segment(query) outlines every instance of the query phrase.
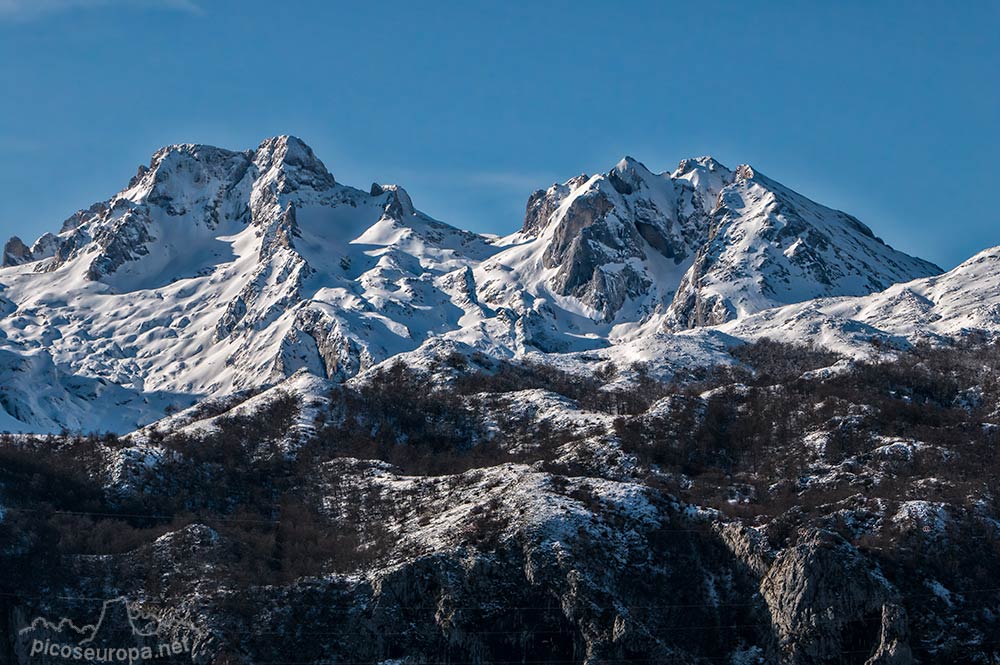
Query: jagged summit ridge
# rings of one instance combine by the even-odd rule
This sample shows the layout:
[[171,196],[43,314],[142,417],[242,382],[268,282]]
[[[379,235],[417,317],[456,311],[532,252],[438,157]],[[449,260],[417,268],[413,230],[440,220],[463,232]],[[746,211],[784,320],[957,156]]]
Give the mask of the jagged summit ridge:
[[[585,174],[531,195],[528,202],[525,222],[519,235],[508,242],[519,249],[499,255],[494,260],[518,275],[540,308],[558,306],[582,328],[609,326],[626,321],[644,320],[669,302],[694,253],[708,235],[707,219],[722,188],[732,180],[732,173],[710,158],[684,161],[674,173],[654,173],[633,157],[625,157],[609,172],[592,176]],[[487,279],[485,298],[498,304],[508,300],[511,289]]]
[[677,330],[721,323],[774,306],[837,294],[861,295],[882,289],[895,282],[938,273],[939,268],[891,249],[855,218],[817,204],[776,183],[745,163],[732,171],[710,156],[683,160],[672,173],[655,173],[628,155],[605,174],[579,176],[530,195],[522,230],[505,241],[511,248],[490,259],[478,281],[481,298],[492,305],[512,308],[534,323],[524,331],[524,342],[548,351],[564,351],[585,336],[622,340],[655,329]]

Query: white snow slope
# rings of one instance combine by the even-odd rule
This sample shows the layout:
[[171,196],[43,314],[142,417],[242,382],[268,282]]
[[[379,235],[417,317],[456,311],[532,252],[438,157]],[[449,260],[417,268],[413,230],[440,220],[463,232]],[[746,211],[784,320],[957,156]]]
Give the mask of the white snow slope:
[[[823,331],[841,346],[857,343],[852,326],[883,328],[888,335],[953,334],[969,327],[996,326],[996,316],[978,300],[941,295],[941,288],[970,289],[972,280],[989,280],[988,269],[951,273],[862,298],[815,301],[813,297],[869,295],[895,283],[938,273],[935,266],[890,249],[853,217],[820,206],[743,166],[732,172],[708,157],[685,161],[672,173],[655,174],[628,157],[607,174],[579,177],[531,195],[523,230],[502,240],[463,231],[416,211],[404,189],[376,184],[367,192],[339,184],[309,147],[292,136],[267,139],[255,151],[235,152],[199,145],[176,145],[159,150],[120,193],[69,217],[58,234],[47,233],[29,246],[13,238],[4,249],[0,280],[0,431],[134,430],[162,417],[164,411],[280,384],[294,375],[289,390],[350,378],[394,356],[418,363],[431,355],[456,350],[508,357],[532,353],[572,366],[602,358],[667,366],[718,360],[731,340],[768,334],[810,341]],[[939,319],[935,326],[924,320],[931,309]],[[979,314],[958,323],[974,307]],[[302,381],[303,372],[323,380]]]
[[770,338],[781,341],[807,341],[849,355],[868,355],[873,341],[899,345],[904,345],[919,341],[940,342],[978,334],[994,339],[1000,332],[1000,247],[994,247],[978,254],[947,273],[894,285],[881,292],[861,297],[820,299],[769,310],[720,326],[719,330],[742,339]]

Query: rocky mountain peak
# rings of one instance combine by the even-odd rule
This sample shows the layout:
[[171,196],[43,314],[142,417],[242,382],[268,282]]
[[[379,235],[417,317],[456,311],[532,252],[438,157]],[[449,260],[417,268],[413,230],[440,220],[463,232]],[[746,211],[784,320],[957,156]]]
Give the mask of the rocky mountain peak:
[[265,139],[253,153],[254,163],[264,178],[275,172],[280,172],[286,179],[292,171],[299,184],[307,184],[318,190],[329,189],[336,184],[334,177],[306,143],[297,137],[285,135]]
[[8,240],[3,249],[2,261],[0,259],[0,267],[6,267],[18,265],[31,261],[32,257],[31,251],[19,237],[13,236]]
[[699,157],[687,158],[680,161],[672,177],[678,178],[697,170],[722,173],[731,173],[731,171],[720,162],[711,156],[701,156]]
[[641,170],[647,173],[651,173],[647,167],[640,161],[630,155],[625,155],[616,165],[614,171],[623,172],[633,170]]
[[[520,284],[558,317],[583,315],[591,320],[578,325],[608,326],[664,316],[668,329],[714,325],[771,307],[812,298],[844,294],[863,295],[880,290],[893,283],[940,272],[935,266],[889,248],[855,218],[814,202],[767,178],[745,163],[733,171],[709,155],[682,160],[673,173],[656,173],[628,155],[605,174],[578,177],[531,194],[517,248],[492,259],[530,283]],[[486,301],[494,290],[515,307],[523,307],[517,290],[492,286],[483,290]]]
[[245,176],[251,164],[249,153],[232,151],[200,144],[177,144],[164,147],[154,153],[148,166],[141,166],[126,188],[106,202],[96,204],[86,211],[78,212],[64,223],[62,232],[116,219],[131,206],[148,207],[155,217],[161,213],[168,217],[193,216],[200,219],[206,208],[211,208]]
[[388,193],[386,208],[386,212],[395,219],[399,220],[417,214],[408,192],[403,187],[393,184],[382,184],[378,186],[380,191],[378,196]]
[[615,189],[622,195],[630,195],[645,187],[649,181],[657,177],[643,164],[629,156],[624,156],[613,169],[605,175]]
[[719,324],[769,308],[815,298],[843,295],[860,296],[883,290],[891,284],[941,273],[939,267],[891,248],[876,237],[869,228],[848,214],[820,205],[769,178],[745,163],[732,172],[733,180],[722,189],[711,215],[710,236],[698,251],[667,312],[668,328],[687,328]]
[[670,176],[674,183],[682,187],[689,187],[695,191],[699,199],[696,203],[706,212],[710,212],[714,207],[721,190],[733,182],[735,178],[734,172],[710,156],[684,159],[679,163],[677,168]]
[[559,296],[576,298],[590,313],[591,319],[610,322],[627,310],[630,316],[645,316],[668,303],[693,254],[708,238],[710,226],[709,213],[715,208],[720,191],[733,180],[731,172],[709,156],[683,161],[676,173],[655,173],[634,157],[626,156],[606,173],[590,177],[584,175],[533,193],[528,201],[522,235],[537,239],[540,265],[553,272],[544,287]]
[[165,146],[156,151],[152,156],[148,167],[140,167],[140,178],[146,172],[151,172],[165,166],[175,166],[182,162],[195,162],[203,164],[219,163],[236,156],[246,156],[246,153],[232,151],[212,146],[200,144],[186,143]]
[[30,249],[33,260],[38,260],[53,256],[58,249],[60,244],[59,238],[52,233],[48,232],[38,238],[32,245]]
[[[530,195],[526,205],[526,211],[521,233],[526,236],[535,236],[541,233],[548,223],[550,218],[564,198],[568,195],[573,185],[573,180],[561,185],[554,184],[546,190],[538,189]],[[586,181],[586,176],[579,177]]]
[[[79,210],[65,220],[60,229],[60,234],[72,231],[89,222],[104,215],[108,209],[108,205],[106,201],[101,201],[95,203],[88,208]],[[130,183],[129,188],[133,187],[138,183],[138,179],[148,171],[148,168],[144,166],[139,166],[139,173]]]
[[750,180],[754,178],[756,174],[753,168],[748,164],[742,164],[737,167],[735,174],[736,180]]

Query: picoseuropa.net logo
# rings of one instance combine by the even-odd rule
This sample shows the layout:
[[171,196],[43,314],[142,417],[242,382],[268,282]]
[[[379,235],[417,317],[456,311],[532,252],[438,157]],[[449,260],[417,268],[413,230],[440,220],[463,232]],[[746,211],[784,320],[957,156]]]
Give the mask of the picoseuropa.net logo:
[[22,663],[35,665],[72,662],[89,663],[127,663],[136,665],[145,661],[154,661],[158,664],[191,662],[194,650],[204,636],[203,632],[187,622],[164,618],[141,610],[122,597],[103,602],[99,618],[95,623],[79,626],[66,617],[54,622],[43,617],[36,618],[18,633],[18,656]]

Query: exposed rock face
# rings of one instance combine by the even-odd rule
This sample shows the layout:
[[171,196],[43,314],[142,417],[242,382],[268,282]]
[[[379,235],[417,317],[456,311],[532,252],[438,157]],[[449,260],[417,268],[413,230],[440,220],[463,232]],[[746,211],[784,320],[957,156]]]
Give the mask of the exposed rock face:
[[89,279],[96,281],[115,272],[125,263],[137,260],[149,254],[148,244],[156,239],[149,232],[150,221],[143,211],[128,210],[112,224],[99,230],[92,241],[99,248],[97,257],[90,264],[87,274]]
[[235,191],[249,170],[251,153],[235,152],[203,145],[183,144],[164,148],[153,155],[149,166],[129,187],[109,204],[113,210],[120,202],[157,209],[163,213],[165,222],[172,223],[171,217],[182,217],[176,223],[199,223],[211,226],[218,223],[221,217],[237,217],[246,209],[241,194]]
[[763,579],[773,565],[776,554],[761,531],[738,524],[725,524],[718,527],[717,531],[722,541],[726,546],[747,568],[757,579]]
[[298,138],[289,136],[281,136],[265,140],[253,154],[253,163],[266,181],[275,185],[277,193],[287,194],[304,186],[319,191],[329,190],[337,184],[333,176],[315,154],[311,148]]
[[891,608],[894,594],[887,584],[858,551],[836,534],[817,531],[806,536],[794,547],[781,554],[761,582],[761,593],[768,605],[784,662],[797,664],[836,661],[842,653],[877,644],[884,645],[885,652],[902,654],[905,649],[905,616],[901,620]]
[[17,305],[11,301],[3,297],[2,292],[0,292],[0,317],[6,316],[12,313],[17,310]]
[[[301,309],[297,316],[295,327],[309,337],[305,340],[294,338],[286,339],[287,349],[283,356],[287,356],[295,348],[305,345],[309,348],[314,347],[321,361],[321,374],[326,378],[334,380],[344,380],[353,376],[375,364],[375,360],[369,351],[352,336],[342,323],[325,312],[313,309]],[[289,375],[293,370],[293,366],[284,362],[282,374]],[[309,357],[311,353],[300,353],[298,357]]]
[[669,300],[676,285],[661,279],[673,271],[679,277],[708,227],[703,218],[721,187],[732,175],[710,158],[685,161],[674,175],[652,173],[641,163],[627,156],[607,174],[590,177],[582,175],[544,191],[536,191],[529,199],[520,237],[532,238],[538,256],[524,257],[523,249],[509,259],[500,255],[494,260],[526,274],[532,267],[524,261],[539,261],[549,276],[527,277],[542,280],[540,284],[526,284],[527,289],[540,294],[549,289],[556,295],[571,297],[586,307],[597,321],[610,322],[621,318],[627,303],[632,303],[627,316],[647,315]]
[[3,249],[2,261],[0,261],[0,267],[6,267],[19,265],[29,262],[33,260],[32,252],[19,237],[15,236],[8,240]]
[[[604,176],[568,182],[564,186],[551,189],[547,196],[530,200],[522,234],[547,225],[552,228],[546,236],[547,244],[542,255],[542,265],[556,271],[548,283],[556,294],[573,297],[594,310],[602,321],[612,321],[627,302],[650,294],[656,274],[649,263],[666,260],[668,266],[682,265],[696,246],[705,227],[701,215],[714,195],[711,187],[687,190],[665,175],[655,175],[634,159],[627,157]],[[697,204],[686,209],[681,195],[688,190]],[[706,160],[694,168],[716,169],[715,163]]]
[[[613,231],[604,223],[606,215],[615,207],[604,194],[598,192],[591,195],[574,199],[567,208],[562,222],[555,230],[542,258],[544,267],[557,270],[550,283],[556,292],[562,295],[570,295],[589,304],[606,318],[618,311],[630,294],[643,293],[651,284],[628,264],[629,259],[645,259],[638,245],[638,229],[627,226]],[[625,267],[620,272],[608,273],[599,269],[608,262],[625,263]]]
[[879,646],[875,654],[867,661],[865,665],[911,665],[914,661],[912,650],[908,643],[909,635],[909,630],[906,611],[903,607],[891,604],[883,605]]
[[[95,203],[85,210],[79,210],[64,221],[60,229],[60,235],[74,230],[87,223],[92,222],[104,216],[108,210],[108,203],[103,201]],[[138,181],[136,176],[130,181],[129,188],[133,187]],[[140,166],[140,175],[144,174],[149,170],[144,166]]]
[[586,184],[591,179],[588,175],[582,174],[571,179],[562,185],[554,184],[547,190],[537,190],[530,196],[526,205],[526,212],[522,230],[523,234],[529,236],[539,235],[548,225],[550,219],[562,202],[576,189]]

